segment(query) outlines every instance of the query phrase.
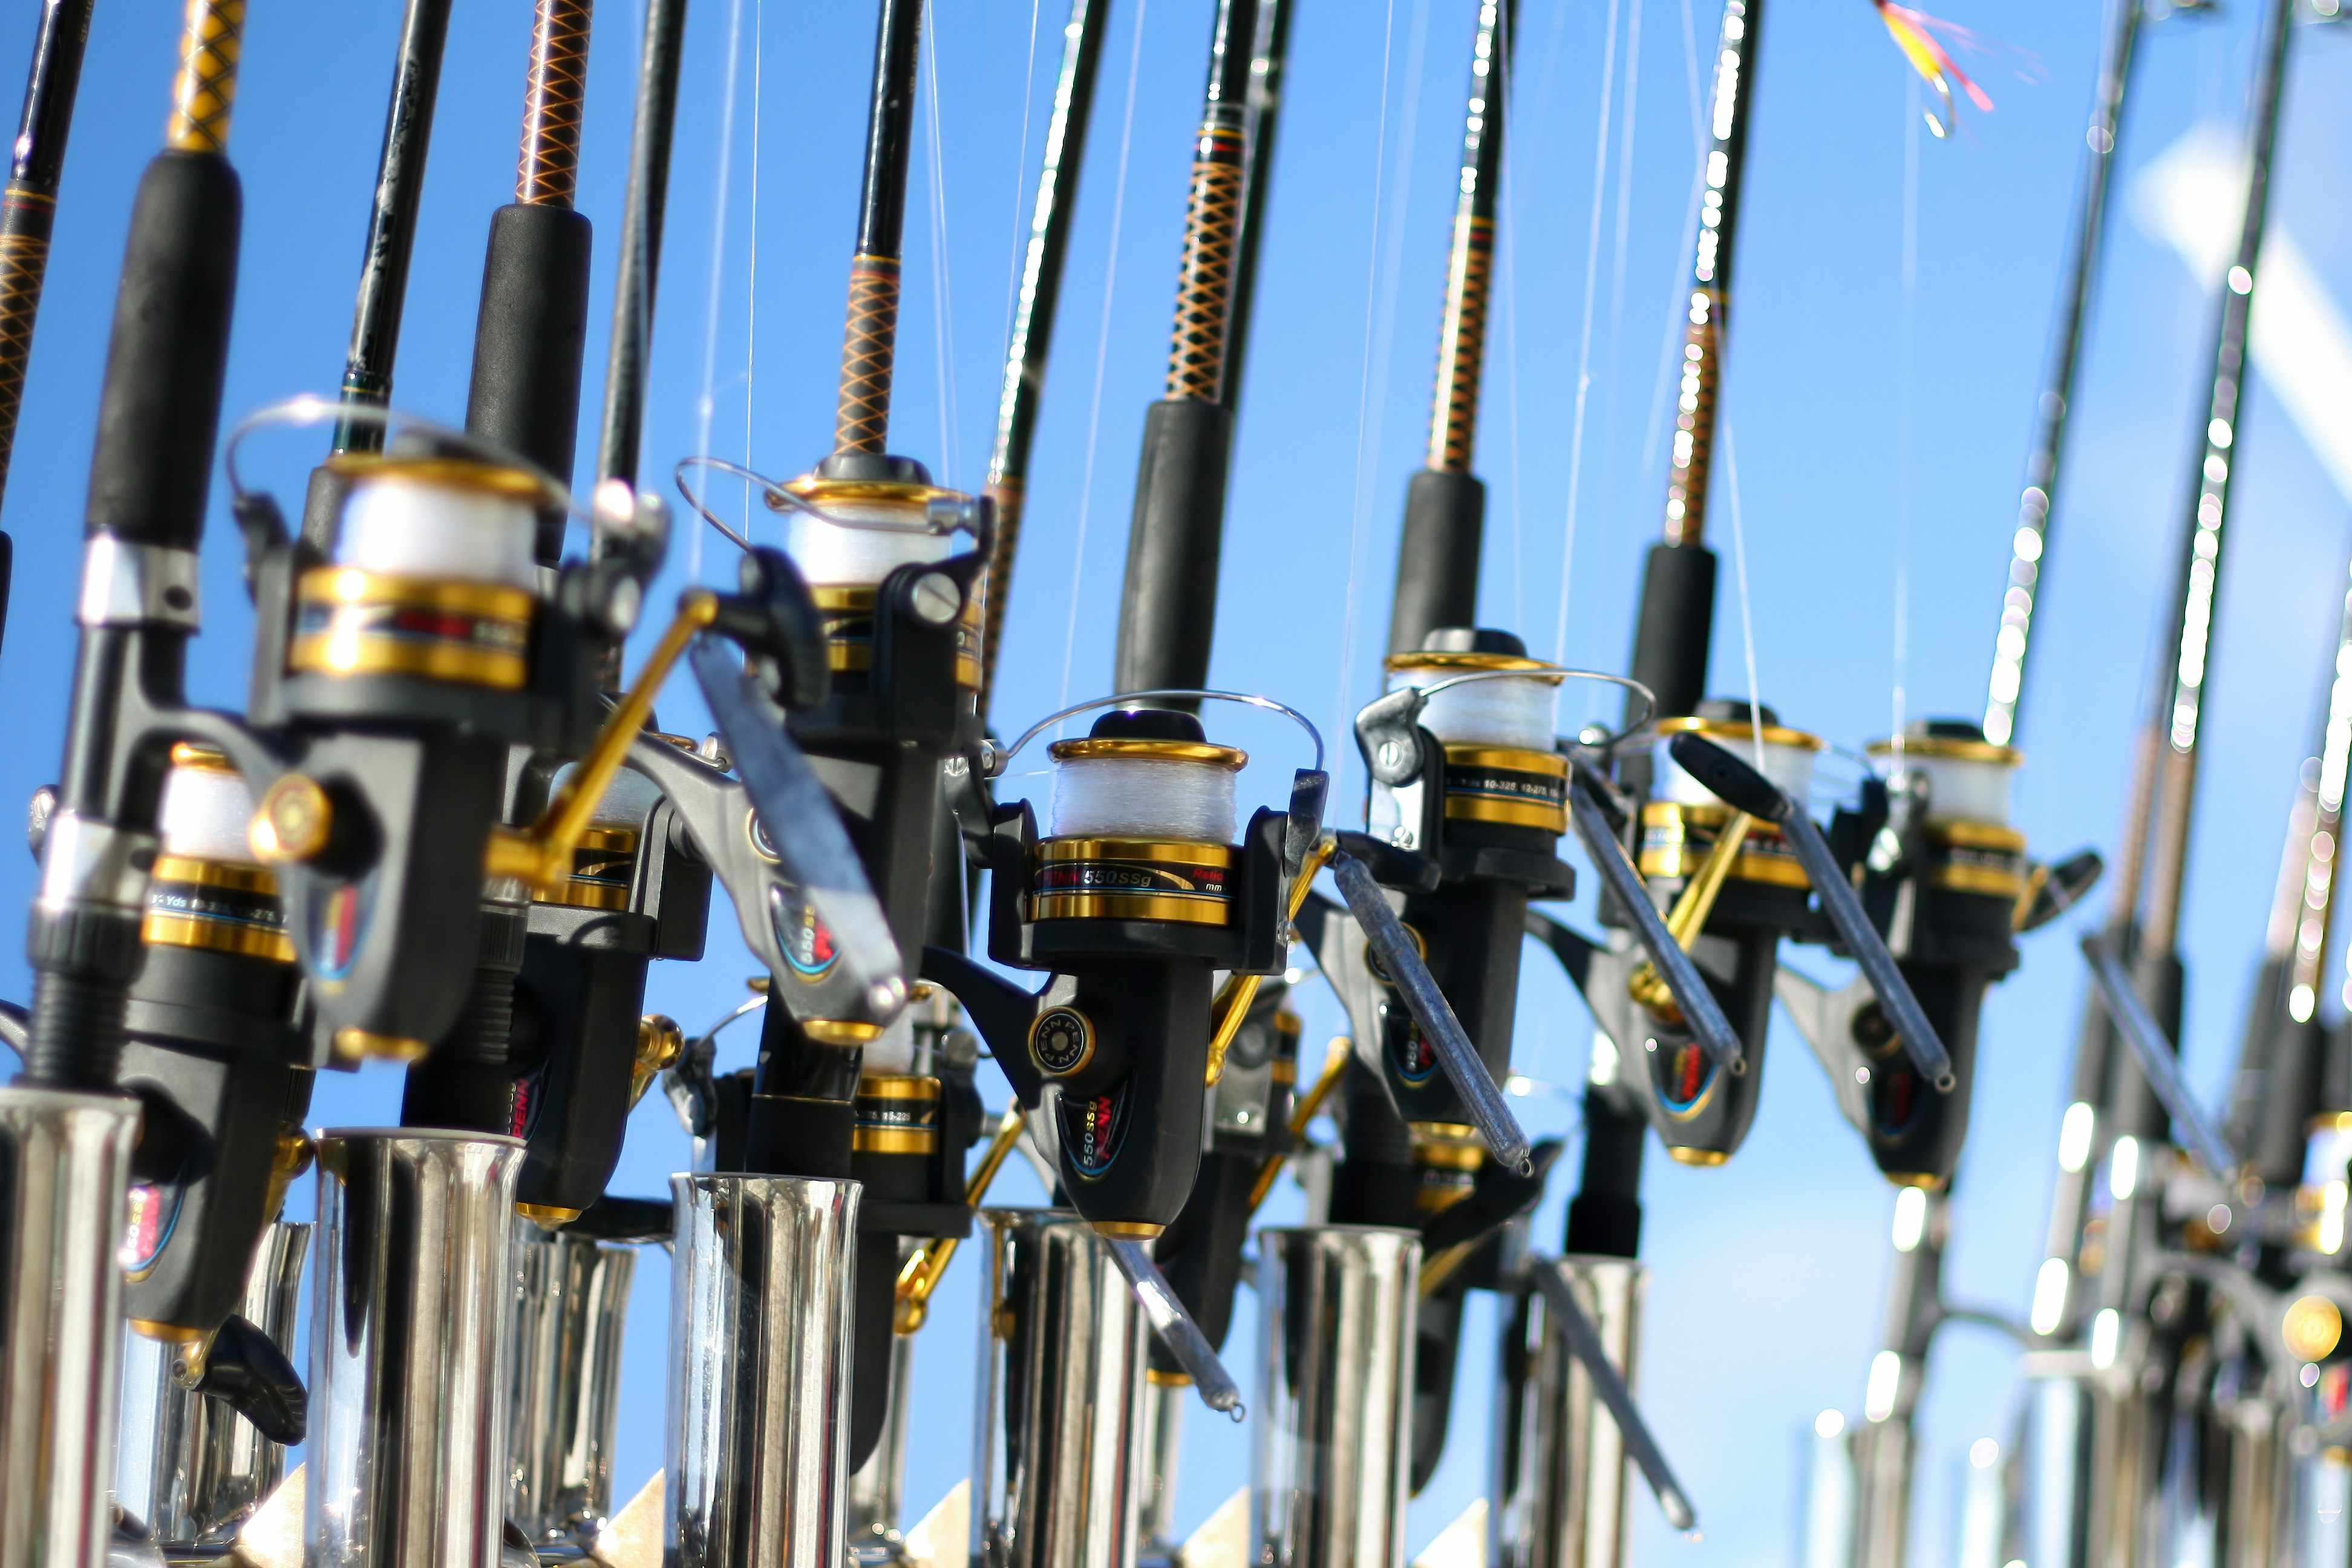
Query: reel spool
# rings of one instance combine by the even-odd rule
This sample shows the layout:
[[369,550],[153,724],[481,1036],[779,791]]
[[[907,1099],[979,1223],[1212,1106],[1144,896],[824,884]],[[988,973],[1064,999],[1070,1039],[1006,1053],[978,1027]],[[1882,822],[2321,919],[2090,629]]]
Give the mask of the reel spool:
[[[479,439],[404,414],[302,397],[261,409],[233,431],[223,451],[234,511],[246,536],[257,613],[251,734],[224,735],[223,743],[258,788],[248,842],[278,879],[286,922],[318,1016],[313,1063],[419,1058],[456,1024],[467,991],[431,979],[474,972],[482,955],[486,902],[511,925],[519,960],[526,898],[520,873],[489,865],[508,803],[508,758],[516,747],[559,758],[588,755],[605,721],[596,679],[601,652],[626,637],[667,538],[659,504],[616,486],[589,512],[556,480]],[[246,488],[236,459],[257,429],[356,419],[388,428],[384,453],[339,455],[319,475],[337,521],[328,561],[288,536],[282,512],[268,494]],[[551,571],[535,564],[534,540],[547,514],[581,516],[594,529],[596,560]],[[532,866],[530,881],[562,881]]]
[[1737,813],[1674,761],[1667,747],[1676,734],[1697,733],[1760,763],[1760,771],[1793,800],[1807,799],[1822,739],[1781,724],[1769,705],[1711,699],[1694,714],[1660,721],[1650,732],[1652,797],[1641,806],[1638,868],[1670,910],[1669,920],[1717,993],[1747,1057],[1747,1071],[1734,1075],[1712,1060],[1675,1016],[1662,1012],[1635,973],[1634,1038],[1622,1043],[1651,1121],[1672,1159],[1706,1168],[1725,1163],[1744,1140],[1760,1102],[1762,1065],[1781,939],[1810,931],[1811,882],[1782,832],[1772,824]]
[[[875,616],[883,584],[901,568],[938,566],[957,553],[955,534],[971,529],[971,497],[930,485],[927,471],[910,458],[829,459],[818,471],[766,492],[766,505],[786,514],[787,552],[801,570],[824,618],[829,668],[838,675],[863,675],[873,668]],[[961,690],[977,691],[981,684],[982,594],[965,591],[955,623],[953,681]],[[853,472],[887,465],[888,477],[850,477]]]
[[1865,1070],[1867,1081],[1837,1087],[1880,1170],[1895,1185],[1941,1188],[1952,1173],[1966,1135],[1979,1016],[1986,987],[2018,966],[2017,937],[2045,872],[2030,865],[2025,837],[2010,825],[2011,784],[2022,755],[2013,748],[1990,743],[1974,722],[1930,720],[1865,749],[1890,791],[1897,854],[1865,857],[1862,894],[1874,923],[1887,933],[1906,977],[1948,1047],[1958,1084],[1952,1093],[1938,1094],[1905,1057],[1901,1042],[1876,1005],[1856,994],[1838,1036]]
[[[1496,1084],[1509,1076],[1519,966],[1528,902],[1572,896],[1575,874],[1558,856],[1558,838],[1568,829],[1570,759],[1558,746],[1556,710],[1562,683],[1589,674],[1531,658],[1516,635],[1456,626],[1430,632],[1423,648],[1387,658],[1389,693],[1357,717],[1357,742],[1370,769],[1367,834],[1397,853],[1375,868],[1382,885],[1405,894],[1400,916]],[[1466,1109],[1382,964],[1353,921],[1326,903],[1303,926],[1347,1005],[1376,1075],[1350,1084],[1349,1158],[1355,1178],[1335,1187],[1334,1221],[1412,1226],[1469,1193],[1487,1161]]]
[[[1268,806],[1234,833],[1236,779],[1247,754],[1211,741],[1196,717],[1176,709],[1141,706],[1149,700],[1216,698],[1275,710],[1315,733],[1303,716],[1264,699],[1216,692],[1154,691],[1109,698],[1052,715],[988,761],[995,773],[1049,725],[1079,712],[1108,708],[1086,737],[1052,743],[1055,775],[1049,834],[1040,835],[1027,802],[998,808],[983,849],[992,878],[988,952],[998,963],[1052,974],[1034,995],[941,949],[926,953],[925,977],[943,982],[962,1002],[1025,1106],[1038,1112],[1051,1090],[1058,1165],[1068,1201],[1103,1234],[1116,1239],[1150,1240],[1175,1220],[1192,1193],[1203,1147],[1215,973],[1279,975],[1286,954],[1287,847],[1311,845],[1318,824]],[[1320,738],[1314,771],[1300,775],[1301,799],[1320,807]]]

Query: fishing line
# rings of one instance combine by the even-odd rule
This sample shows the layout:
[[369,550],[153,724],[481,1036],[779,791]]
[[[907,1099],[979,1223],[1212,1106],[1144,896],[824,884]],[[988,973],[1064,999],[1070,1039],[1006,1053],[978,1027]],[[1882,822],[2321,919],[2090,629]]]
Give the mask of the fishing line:
[[[757,330],[760,172],[763,90],[761,84],[764,49],[764,0],[755,0],[752,66],[751,182],[746,289],[746,329],[744,384],[744,436],[742,450],[748,459],[752,450],[756,333]],[[752,485],[745,480],[741,514],[749,521],[752,514]]]
[[[709,279],[708,283],[700,397],[698,404],[698,451],[709,452],[715,412],[716,362],[731,179],[731,156],[740,65],[742,0],[731,0],[728,44],[728,61],[721,103],[721,132],[717,173]],[[702,530],[691,530],[688,549],[688,578],[697,584],[702,580],[703,554]]]
[[958,472],[952,433],[961,428],[959,399],[950,346],[953,337],[951,285],[945,168],[940,127],[942,107],[939,87],[940,35],[931,1],[924,0],[924,21],[933,45],[925,57],[929,92],[925,107],[929,132],[930,214],[933,256],[932,280],[937,387],[940,422],[940,458],[941,484],[951,490]]
[[1726,458],[1727,496],[1732,525],[1735,569],[1750,715],[1753,760],[1759,772],[1764,770],[1764,722],[1761,716],[1760,691],[1739,484],[1732,427],[1727,413],[1720,417]]
[[[1633,0],[1628,13],[1628,47],[1624,75],[1624,101],[1619,117],[1617,190],[1604,400],[1604,447],[1609,458],[1608,478],[1613,478],[1617,468],[1617,423],[1623,311],[1630,242],[1630,221],[1643,6],[1643,0]],[[1613,492],[1614,484],[1604,487]]]
[[1555,658],[1564,662],[1567,652],[1568,604],[1580,496],[1580,479],[1591,378],[1591,363],[1601,225],[1606,205],[1609,142],[1614,82],[1619,0],[1612,0],[1608,13],[1593,174],[1593,195],[1590,219],[1570,454],[1568,502],[1556,620],[1558,632]]
[[1892,749],[1894,771],[1902,772],[1906,719],[1909,569],[1914,425],[1916,393],[1916,327],[1920,132],[1924,120],[1920,81],[1915,75],[1906,88],[1901,251],[1901,308],[1898,329],[1893,632]]
[[[1376,322],[1379,313],[1383,202],[1388,160],[1388,112],[1392,83],[1394,0],[1387,0],[1384,14],[1381,89],[1376,137],[1370,242],[1367,247],[1366,307],[1362,339],[1348,575],[1343,597],[1335,702],[1335,731],[1344,732],[1349,710],[1348,697],[1353,663],[1359,597],[1370,532],[1370,488],[1368,475],[1368,421],[1372,417]],[[1347,758],[1343,748],[1332,768],[1332,789],[1336,793],[1345,779]],[[1426,0],[1416,0],[1415,39],[1425,37]],[[1401,124],[1400,156],[1404,173],[1409,174],[1408,137]],[[1411,105],[1417,103],[1417,95],[1408,99],[1408,125]],[[1417,67],[1419,51],[1408,48]],[[1393,305],[1393,276],[1390,301]]]
[[1075,542],[1072,550],[1069,606],[1056,707],[1068,704],[1076,632],[1082,606],[1080,594],[1098,446],[1099,425],[1115,292],[1142,44],[1149,0],[1137,1],[1116,177],[1102,309],[1100,315]]
[[[1516,237],[1517,230],[1517,184],[1507,143],[1500,174],[1500,203],[1503,212],[1502,254],[1500,267],[1506,367],[1506,406],[1507,425],[1507,466],[1513,565],[1510,583],[1513,609],[1512,626],[1525,626],[1526,534],[1523,523],[1519,405],[1519,314],[1517,291]],[[1504,40],[1496,90],[1507,123],[1515,98],[1517,38],[1511,31],[1508,6],[1503,11]]]

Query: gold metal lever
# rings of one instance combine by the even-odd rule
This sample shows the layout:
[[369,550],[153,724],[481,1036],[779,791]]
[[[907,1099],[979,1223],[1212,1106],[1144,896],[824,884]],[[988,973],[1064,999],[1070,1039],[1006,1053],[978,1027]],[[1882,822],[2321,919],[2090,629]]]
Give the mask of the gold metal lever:
[[[1263,975],[1230,976],[1213,1005],[1220,1009],[1210,1043],[1205,1080],[1208,1087],[1214,1087],[1222,1078],[1227,1054],[1261,986]],[[1337,835],[1324,832],[1310,849],[1290,888],[1285,911],[1286,929],[1295,921],[1303,906],[1315,878],[1338,852]]]
[[[1324,1066],[1308,1092],[1296,1102],[1287,1125],[1291,1150],[1297,1149],[1307,1128],[1338,1088],[1352,1049],[1352,1042],[1345,1036],[1335,1038],[1328,1050]],[[1246,1212],[1253,1216],[1269,1194],[1287,1157],[1287,1152],[1266,1158],[1260,1168],[1248,1197]]]
[[485,875],[520,879],[539,890],[554,892],[571,879],[575,851],[607,789],[650,716],[654,698],[695,637],[716,622],[720,606],[717,595],[698,587],[682,595],[677,614],[661,637],[630,690],[608,718],[593,745],[554,795],[538,821],[526,830],[494,826],[486,855]]
[[[1735,811],[1678,897],[1664,921],[1669,933],[1683,951],[1688,952],[1704,928],[1738,858],[1754,819],[1747,814]],[[1653,963],[1644,960],[1627,980],[1629,995],[1662,1023],[1679,1023],[1683,1017],[1671,992]]]
[[[957,1237],[936,1237],[923,1242],[903,1265],[895,1286],[894,1331],[901,1336],[915,1333],[928,1318],[928,1302],[958,1247]],[[1025,1110],[1016,1102],[1003,1113],[997,1132],[966,1184],[965,1205],[976,1210],[985,1197],[989,1187],[1017,1143],[1025,1124]]]

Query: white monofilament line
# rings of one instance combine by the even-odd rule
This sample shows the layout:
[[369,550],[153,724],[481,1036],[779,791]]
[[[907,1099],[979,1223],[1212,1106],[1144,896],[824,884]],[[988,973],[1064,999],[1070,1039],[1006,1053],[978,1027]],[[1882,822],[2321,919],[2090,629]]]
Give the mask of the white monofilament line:
[[[697,407],[698,420],[697,452],[709,453],[715,410],[716,365],[731,178],[731,161],[741,37],[742,0],[732,0],[730,16],[727,65],[721,107],[721,121],[707,300],[700,393]],[[690,581],[701,581],[703,562],[703,530],[698,527],[689,530],[688,573]]]
[[[1374,178],[1370,210],[1371,236],[1367,247],[1366,302],[1361,344],[1354,489],[1351,512],[1348,577],[1343,597],[1341,635],[1339,640],[1334,732],[1346,733],[1362,558],[1369,532],[1369,488],[1366,476],[1367,423],[1370,416],[1386,167],[1389,102],[1392,84],[1394,0],[1385,0],[1381,99],[1374,148]],[[1332,792],[1336,795],[1346,773],[1347,753],[1343,747],[1332,764]]]
[[1726,458],[1727,498],[1732,523],[1735,569],[1750,714],[1752,760],[1759,772],[1764,771],[1763,721],[1761,717],[1759,672],[1735,442],[1728,415],[1720,417]]
[[1569,595],[1578,524],[1583,451],[1591,375],[1591,367],[1601,226],[1604,212],[1620,0],[1611,0],[1607,19],[1594,163],[1571,438],[1568,499],[1556,617],[1557,632],[1555,658],[1565,662]]
[[1901,307],[1898,332],[1894,573],[1892,721],[1893,772],[1902,772],[1906,719],[1909,588],[1908,578],[1916,370],[1918,239],[1920,182],[1920,132],[1925,121],[1919,78],[1908,78],[1902,213],[1901,261]]
[[1072,551],[1069,605],[1056,707],[1068,705],[1093,488],[1109,333],[1112,317],[1143,34],[1149,0],[1138,0],[1115,184],[1109,241],[1087,426],[1076,537]]
[[923,55],[929,89],[925,103],[929,160],[929,211],[933,250],[932,280],[937,387],[940,427],[940,483],[953,489],[960,468],[956,458],[955,434],[961,426],[952,346],[953,334],[952,293],[947,188],[941,134],[942,102],[939,84],[940,34],[931,0],[924,0],[923,25],[932,45]]

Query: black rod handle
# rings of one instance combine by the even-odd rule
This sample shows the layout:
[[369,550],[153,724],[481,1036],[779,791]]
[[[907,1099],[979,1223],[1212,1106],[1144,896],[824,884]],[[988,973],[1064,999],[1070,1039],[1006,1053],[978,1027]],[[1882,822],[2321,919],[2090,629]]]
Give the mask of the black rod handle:
[[1167,398],[1150,406],[1147,417],[1118,623],[1114,687],[1122,691],[1200,689],[1207,685],[1218,585],[1226,467],[1233,416],[1222,404],[1207,399]]

